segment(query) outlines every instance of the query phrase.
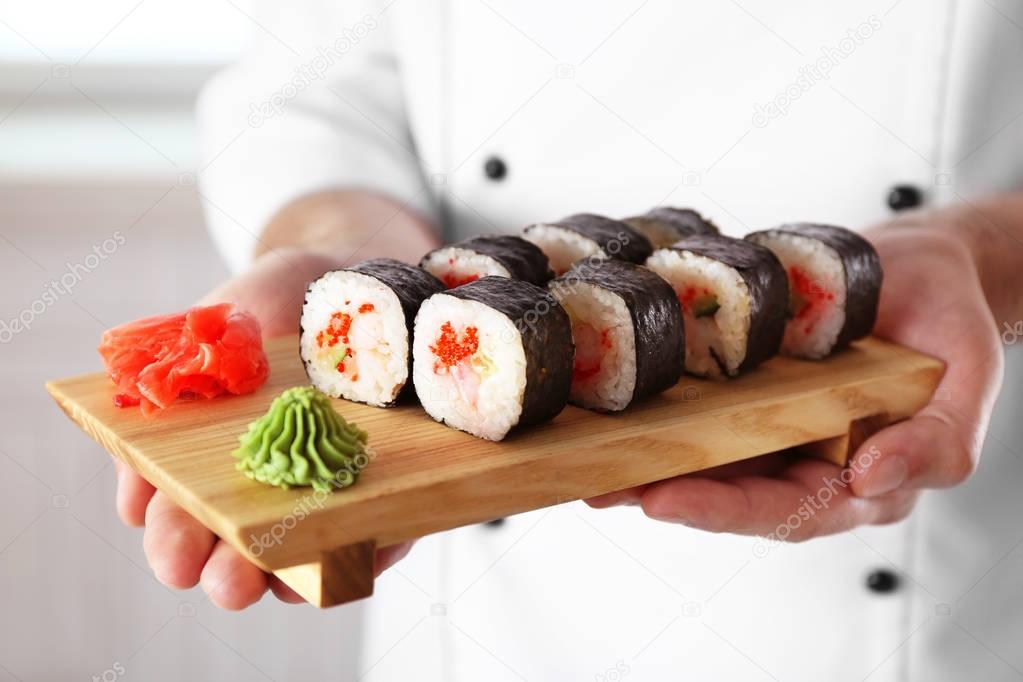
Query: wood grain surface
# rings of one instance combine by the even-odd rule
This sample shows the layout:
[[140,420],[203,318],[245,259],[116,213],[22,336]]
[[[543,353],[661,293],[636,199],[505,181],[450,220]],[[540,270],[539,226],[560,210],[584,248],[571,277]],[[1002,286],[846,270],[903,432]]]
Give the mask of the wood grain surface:
[[236,471],[231,453],[249,423],[263,414],[281,390],[308,382],[299,359],[297,337],[284,337],[266,342],[272,370],[268,383],[254,394],[178,403],[152,417],[113,406],[114,387],[103,373],[50,382],[46,387],[63,410],[90,435],[266,571],[275,571],[315,604],[326,606],[372,593],[371,550],[435,532],[583,498],[797,446],[824,441],[823,455],[838,462],[863,434],[850,434],[850,426],[906,419],[929,400],[944,370],[940,361],[871,337],[822,362],[775,358],[745,376],[724,383],[686,377],[672,389],[615,415],[603,415],[568,406],[553,422],[513,433],[502,443],[486,442],[436,423],[416,404],[382,409],[337,400],[334,407],[369,433],[372,459],[355,486],[328,495],[307,488],[283,490],[256,483]]

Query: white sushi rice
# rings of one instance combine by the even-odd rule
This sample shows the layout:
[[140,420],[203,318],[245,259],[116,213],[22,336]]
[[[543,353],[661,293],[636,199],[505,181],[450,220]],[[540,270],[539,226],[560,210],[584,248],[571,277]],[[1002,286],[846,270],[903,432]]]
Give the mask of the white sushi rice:
[[562,274],[570,269],[573,264],[582,259],[590,257],[603,258],[608,257],[598,243],[571,230],[553,225],[541,224],[528,226],[523,232],[523,238],[537,245],[549,259],[550,266],[557,276]]
[[571,282],[561,286],[551,286],[551,292],[568,313],[572,323],[576,367],[590,369],[599,366],[599,370],[591,376],[573,378],[569,401],[586,408],[605,411],[618,411],[624,409],[632,400],[636,383],[636,356],[635,333],[630,313],[624,300],[619,295],[589,283]]
[[800,235],[778,231],[770,231],[753,236],[752,240],[770,249],[779,258],[789,277],[790,298],[794,290],[791,273],[793,267],[799,268],[811,281],[815,289],[833,294],[833,300],[817,302],[818,309],[813,320],[794,318],[788,320],[781,352],[787,355],[812,359],[823,358],[831,352],[845,323],[846,295],[845,270],[840,256],[834,249],[815,239]]
[[[300,352],[310,379],[314,386],[328,395],[380,406],[393,402],[408,379],[408,363],[409,343],[404,315],[397,295],[388,287],[373,277],[350,271],[329,272],[311,285],[302,310]],[[332,346],[317,340],[318,335],[329,327],[334,314],[350,315],[351,321],[347,345],[340,339]],[[372,311],[359,312],[367,304],[372,305]],[[338,362],[343,362],[344,372],[338,370]],[[345,349],[352,351],[345,357]]]
[[[685,339],[685,367],[688,372],[701,376],[715,378],[735,375],[746,356],[752,310],[749,290],[741,275],[733,268],[718,261],[691,252],[672,249],[657,249],[645,264],[670,283],[680,298],[690,286],[700,291],[707,289],[715,296],[720,307],[714,315],[696,317],[683,305]],[[714,355],[725,365],[726,373],[722,370]]]
[[473,277],[480,278],[487,276],[494,276],[511,277],[511,274],[505,266],[491,256],[483,255],[471,250],[457,247],[447,247],[431,252],[421,265],[425,270],[447,284],[451,281],[465,281]]
[[[511,319],[482,303],[464,300],[445,294],[436,294],[423,303],[416,318],[413,347],[413,379],[420,402],[430,416],[453,427],[484,439],[499,441],[517,424],[521,415],[526,386],[526,358],[520,333]],[[450,323],[460,341],[465,338],[467,327],[477,328],[478,350],[470,357],[450,368],[441,363],[432,349],[437,343],[444,323]]]

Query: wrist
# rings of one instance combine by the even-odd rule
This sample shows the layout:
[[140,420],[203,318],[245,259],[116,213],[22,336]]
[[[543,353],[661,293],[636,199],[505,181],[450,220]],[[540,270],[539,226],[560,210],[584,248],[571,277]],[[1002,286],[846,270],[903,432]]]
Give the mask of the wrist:
[[896,263],[925,260],[929,267],[941,272],[960,290],[974,285],[981,290],[988,307],[996,319],[1014,321],[1023,316],[1023,290],[1018,285],[1018,263],[1015,255],[1018,242],[1011,230],[1018,229],[1008,218],[1010,206],[999,205],[1005,198],[996,198],[986,202],[970,203],[948,208],[917,212],[865,231],[864,235],[874,243],[882,259],[882,266],[887,270]]
[[280,209],[263,231],[256,249],[255,256],[285,248],[301,248],[308,252],[339,259],[342,263],[387,256],[413,263],[439,243],[437,233],[425,219],[388,197],[361,190],[326,190],[298,198]]

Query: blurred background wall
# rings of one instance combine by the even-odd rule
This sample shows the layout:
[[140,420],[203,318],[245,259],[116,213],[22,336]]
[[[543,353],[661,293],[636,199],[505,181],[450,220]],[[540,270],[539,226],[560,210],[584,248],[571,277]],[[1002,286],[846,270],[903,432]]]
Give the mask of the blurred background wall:
[[[398,570],[388,572],[377,582],[376,611],[401,614],[402,622],[368,622],[362,605],[318,613],[310,607],[285,607],[269,597],[243,615],[218,612],[199,590],[171,591],[155,582],[143,556],[140,530],[122,527],[114,511],[115,479],[109,456],[61,415],[43,389],[45,380],[99,369],[94,347],[102,330],[123,321],[187,306],[228,274],[203,229],[195,182],[204,169],[197,167],[194,100],[203,81],[234,58],[284,5],[264,0],[237,5],[236,0],[97,0],[90,2],[0,0],[0,385],[0,682],[79,679],[132,680],[388,679],[386,661],[413,625],[434,612],[431,597],[415,585],[428,583],[438,546],[427,538]],[[1020,465],[1019,456],[998,444],[1019,442],[1018,408],[1022,386],[1010,383],[992,429],[995,444],[972,485],[981,485]],[[1006,537],[1017,537],[1014,510],[1019,491],[1007,490],[991,500],[989,516],[1008,526]],[[502,556],[518,535],[486,536],[477,527],[455,531]],[[361,628],[377,633],[374,649],[357,656]],[[1018,376],[1023,357],[1018,346],[1010,351],[1010,376]],[[952,507],[971,503],[964,488],[948,494]],[[54,294],[53,284],[72,273],[67,293]],[[26,322],[26,330],[14,334],[5,325],[14,318]],[[418,652],[438,647],[430,630]]]
[[[259,32],[257,14],[270,11],[270,3],[237,5],[231,0],[98,0],[90,2],[0,0],[0,352],[2,430],[0,441],[0,681],[350,679],[370,664],[355,660],[360,607],[321,613],[308,607],[288,608],[269,597],[242,617],[212,608],[199,588],[178,593],[158,585],[144,559],[140,530],[122,527],[114,511],[115,475],[108,455],[66,420],[45,393],[44,380],[99,369],[94,348],[103,329],[122,321],[186,306],[228,274],[204,232],[196,189],[195,97],[203,81],[242,50],[245,38]],[[29,322],[25,331],[9,331],[14,318]],[[52,283],[64,277],[66,293],[56,293]]]

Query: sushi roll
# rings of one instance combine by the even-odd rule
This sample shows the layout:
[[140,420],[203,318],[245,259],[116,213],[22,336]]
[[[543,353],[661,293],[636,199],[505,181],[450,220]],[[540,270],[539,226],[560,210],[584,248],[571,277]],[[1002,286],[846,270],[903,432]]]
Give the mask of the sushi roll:
[[769,249],[747,241],[712,235],[696,235],[679,241],[670,247],[656,250],[646,265],[666,280],[673,288],[682,307],[685,327],[685,368],[692,374],[712,378],[734,377],[777,354],[783,337],[788,296],[785,272],[778,260]]
[[651,253],[653,248],[649,240],[638,230],[623,222],[592,214],[576,214],[554,223],[539,223],[525,227],[523,237],[540,247],[547,256],[556,275],[562,274],[578,261],[585,258],[597,259],[610,258],[637,263],[642,263]]
[[623,410],[633,402],[671,387],[680,379],[684,368],[684,337],[681,307],[672,287],[658,275],[644,267],[622,261],[605,260],[578,265],[550,285],[550,291],[566,310],[571,320],[575,349],[570,402],[589,409],[610,412]]
[[720,234],[717,226],[692,209],[665,207],[657,207],[642,215],[628,218],[623,221],[643,233],[651,242],[654,248],[666,247],[683,238],[699,234]]
[[858,339],[870,334],[876,319],[882,279],[880,260],[872,245],[864,238],[848,229],[833,226],[810,224],[793,224],[750,234],[745,239],[769,248],[783,264],[789,279],[788,318],[782,348],[783,354],[810,359],[822,358]]
[[523,281],[500,277],[485,277],[473,282],[432,296],[423,303],[416,319],[413,347],[415,390],[425,410],[436,420],[481,438],[500,441],[512,427],[546,421],[560,413],[568,401],[572,372],[573,345],[568,315],[546,290]]
[[547,257],[538,246],[520,237],[508,235],[479,236],[448,246],[439,248],[427,254],[420,262],[421,267],[438,278],[450,289],[486,276],[500,276],[523,280],[542,287],[553,277]]
[[381,258],[366,261],[350,268],[327,272],[308,286],[301,316],[300,353],[310,382],[325,394],[377,406],[391,406],[397,401],[404,388],[411,388],[411,338],[414,319],[421,303],[431,295],[444,290],[442,282],[420,268],[393,259]]

